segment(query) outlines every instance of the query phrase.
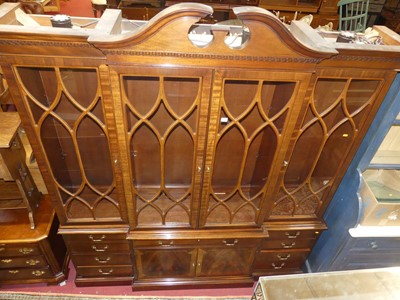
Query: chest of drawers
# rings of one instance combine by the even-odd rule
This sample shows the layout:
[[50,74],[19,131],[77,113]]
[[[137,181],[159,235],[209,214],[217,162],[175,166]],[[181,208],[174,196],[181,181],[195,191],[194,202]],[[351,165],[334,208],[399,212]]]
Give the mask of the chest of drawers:
[[23,211],[7,210],[0,211],[0,284],[11,284],[40,283],[57,284],[63,282],[66,278],[67,274],[68,258],[65,245],[61,236],[57,234],[58,224],[54,211],[51,207],[49,199],[46,197],[42,199],[36,215],[36,225],[35,229],[30,229],[30,222]]

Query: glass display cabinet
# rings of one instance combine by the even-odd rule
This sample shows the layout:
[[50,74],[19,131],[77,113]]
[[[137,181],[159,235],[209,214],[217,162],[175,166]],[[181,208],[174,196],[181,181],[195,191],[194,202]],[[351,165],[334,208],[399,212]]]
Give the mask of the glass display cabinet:
[[[328,38],[299,20],[286,25],[270,12],[258,7],[233,8],[237,19],[234,23],[204,24],[203,20],[213,14],[213,7],[192,3],[183,3],[167,8],[147,22],[123,19],[120,10],[106,10],[100,19],[71,18],[74,28],[54,28],[46,16],[30,16],[41,26],[0,25],[0,63],[60,221],[59,233],[63,236],[77,271],[76,285],[132,284],[134,289],[162,288],[174,286],[251,285],[255,276],[301,272],[306,258],[322,231],[326,229],[323,215],[400,67],[400,38],[383,27],[375,27],[386,44],[374,45],[343,44],[332,41],[332,33]],[[0,21],[15,17],[16,4],[7,3]]]

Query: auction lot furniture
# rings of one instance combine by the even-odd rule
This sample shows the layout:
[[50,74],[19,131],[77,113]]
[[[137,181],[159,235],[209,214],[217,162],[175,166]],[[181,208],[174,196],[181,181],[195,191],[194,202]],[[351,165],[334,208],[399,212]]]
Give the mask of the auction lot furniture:
[[[293,22],[289,27],[268,11],[255,7],[234,8],[238,20],[233,25],[197,23],[213,13],[212,7],[192,3],[175,5],[162,11],[149,22],[123,20],[119,10],[106,10],[100,19],[71,18],[75,28],[52,28],[48,16],[31,16],[40,26],[0,25],[0,63],[60,221],[59,233],[63,235],[77,270],[76,285],[132,283],[134,289],[227,284],[252,284],[254,276],[301,272],[304,261],[325,226],[322,216],[366,131],[387,92],[400,65],[399,37],[384,27],[376,27],[386,45],[335,43],[338,33],[319,33],[303,22]],[[0,20],[12,17],[18,6],[6,3]]]
[[67,250],[61,236],[57,234],[58,226],[58,222],[48,197],[42,199],[39,209],[37,212],[36,225],[35,229],[31,229],[28,217],[20,211],[16,211],[4,210],[0,211],[0,284],[14,284],[37,283],[59,284],[66,280],[67,276],[68,259]]

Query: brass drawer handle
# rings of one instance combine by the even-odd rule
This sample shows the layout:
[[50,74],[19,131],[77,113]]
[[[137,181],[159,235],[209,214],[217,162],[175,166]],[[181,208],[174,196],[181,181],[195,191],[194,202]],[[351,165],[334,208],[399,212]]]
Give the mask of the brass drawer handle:
[[26,260],[25,263],[31,266],[34,266],[40,263],[40,262],[39,260],[29,259],[31,260]]
[[290,248],[294,247],[296,243],[294,242],[288,243],[282,242],[281,244],[283,248],[287,249]]
[[108,275],[112,273],[113,273],[113,269],[111,269],[107,272],[106,272],[101,269],[97,270],[100,271],[98,272],[104,275]]
[[32,270],[32,275],[37,276],[38,277],[43,275],[44,273],[45,275],[45,271],[41,270],[34,270],[33,272]]
[[5,250],[4,246],[3,248],[2,246],[0,249],[0,252]]
[[294,239],[298,237],[299,235],[300,237],[301,231],[300,233],[299,231],[294,234],[295,235],[288,233],[290,232],[285,232],[286,237],[290,239]]
[[106,235],[101,235],[99,239],[94,239],[96,238],[92,235],[87,236],[90,237],[88,238],[94,242],[99,242],[103,241],[106,237]]
[[226,241],[228,240],[223,240],[223,243],[227,246],[234,246],[238,243],[238,239],[234,239],[232,242]]
[[28,254],[33,252],[35,250],[32,248],[23,248],[19,249],[19,252],[23,254]]
[[10,275],[11,274],[15,274],[19,273],[19,270],[9,270]]
[[285,261],[289,259],[291,256],[291,254],[287,254],[284,256],[280,255],[282,254],[277,254],[277,258],[281,261]]
[[1,262],[6,263],[7,263],[7,264],[12,262],[12,259],[2,259]]
[[108,257],[105,259],[101,259],[97,257],[95,257],[95,260],[99,263],[104,264],[109,262],[111,258],[112,257]]
[[174,241],[172,240],[167,243],[162,241],[158,241],[158,244],[163,247],[169,247],[173,245],[174,243]]
[[106,245],[102,248],[97,248],[97,247],[96,245],[92,245],[92,249],[97,252],[104,252],[108,249],[108,245]]
[[281,263],[281,265],[279,265],[279,266],[274,263],[272,263],[271,266],[275,269],[280,269],[284,267],[285,263]]

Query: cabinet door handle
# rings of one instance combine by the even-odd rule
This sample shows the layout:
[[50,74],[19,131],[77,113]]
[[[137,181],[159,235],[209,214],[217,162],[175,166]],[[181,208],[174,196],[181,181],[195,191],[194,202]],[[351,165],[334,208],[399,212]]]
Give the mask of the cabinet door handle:
[[9,270],[10,275],[11,274],[15,274],[19,273],[19,270]]
[[106,235],[101,235],[97,240],[93,235],[89,235],[88,237],[91,241],[95,242],[99,242],[103,241],[106,237]]
[[104,264],[110,261],[111,257],[108,257],[104,259],[101,259],[97,257],[95,257],[95,260],[99,263]]
[[296,243],[295,242],[287,243],[283,242],[282,241],[281,246],[286,249],[294,247]]
[[92,245],[92,249],[97,252],[104,252],[108,249],[108,245],[106,245],[102,248],[97,248],[97,247],[96,245]]
[[104,275],[108,275],[112,273],[113,273],[113,269],[111,269],[107,272],[106,272],[101,269],[97,270],[100,271],[98,272]]
[[290,234],[289,232],[285,232],[286,237],[290,239],[294,239],[298,237],[298,235],[299,237],[301,233],[299,232],[294,233],[296,234]]
[[275,269],[280,269],[284,267],[285,263],[281,263],[279,266],[274,263],[272,263],[271,266]]
[[291,256],[291,254],[287,254],[284,256],[280,255],[282,254],[277,254],[277,258],[281,261],[285,261],[289,259]]
[[232,242],[226,241],[228,240],[223,240],[223,243],[227,246],[234,246],[238,243],[238,239],[234,239]]

